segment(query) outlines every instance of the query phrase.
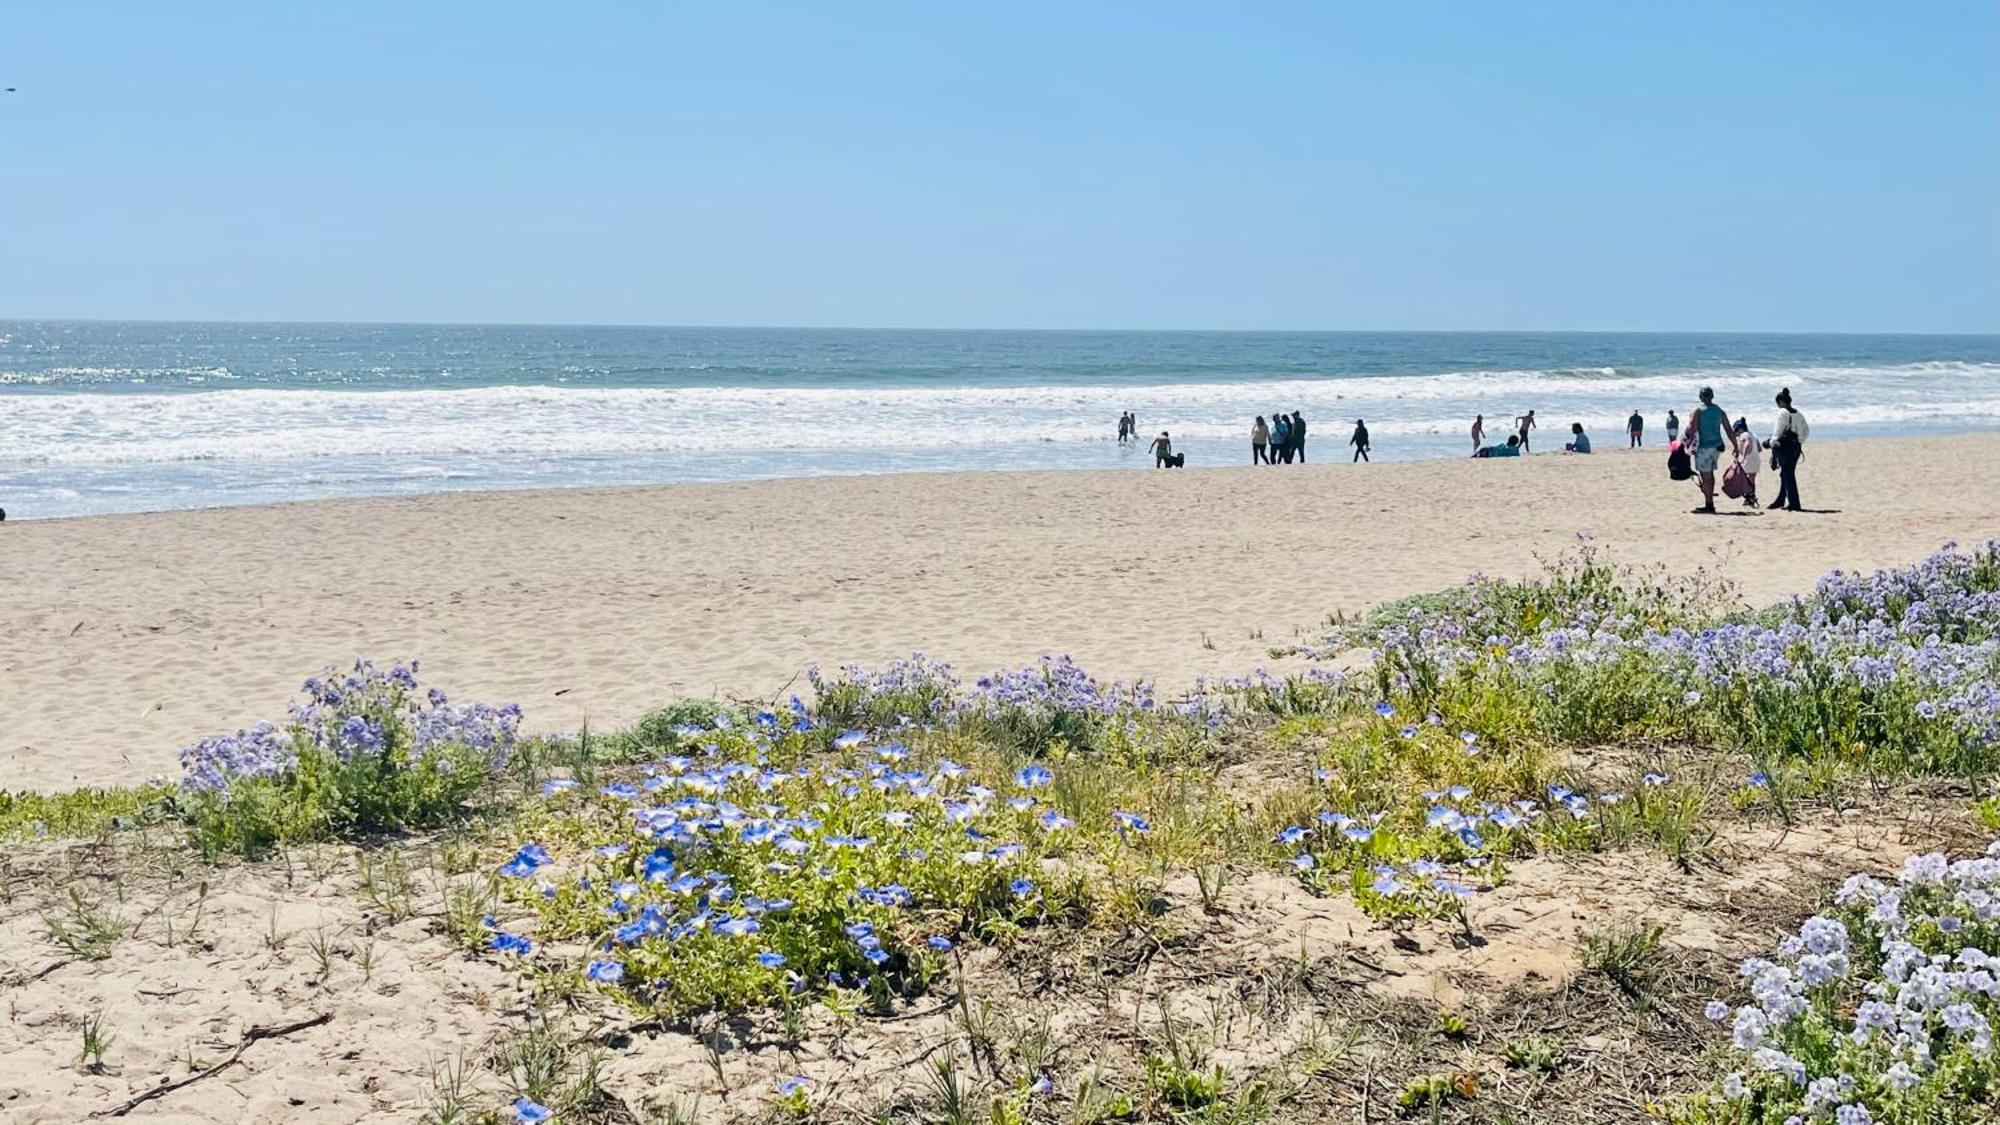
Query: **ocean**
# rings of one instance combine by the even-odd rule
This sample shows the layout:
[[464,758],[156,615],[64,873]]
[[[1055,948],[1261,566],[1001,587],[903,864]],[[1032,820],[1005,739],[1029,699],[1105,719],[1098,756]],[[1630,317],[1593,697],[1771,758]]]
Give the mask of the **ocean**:
[[[1622,446],[1625,416],[1639,409],[1656,444],[1670,407],[1685,415],[1700,385],[1713,385],[1723,407],[1768,427],[1775,390],[1789,385],[1820,439],[2000,428],[2000,336],[1347,332],[964,331],[0,321],[0,507],[16,519],[431,491],[733,480],[802,475],[1006,469],[1143,469],[1145,443],[1165,429],[1192,467],[1247,463],[1252,418],[1295,409],[1308,419],[1308,460],[1344,460],[1353,421],[1366,418],[1377,460],[1466,456],[1473,415],[1503,437],[1516,413],[1537,410],[1539,449],[1559,449],[1572,422],[1583,422],[1600,447]],[[1127,409],[1138,415],[1141,441],[1121,447],[1115,421]]]

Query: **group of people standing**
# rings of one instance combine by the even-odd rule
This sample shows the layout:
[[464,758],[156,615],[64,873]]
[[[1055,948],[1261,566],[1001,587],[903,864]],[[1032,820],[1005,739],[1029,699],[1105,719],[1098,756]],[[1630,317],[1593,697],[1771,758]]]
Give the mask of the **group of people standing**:
[[1255,418],[1251,431],[1252,464],[1304,463],[1307,425],[1301,414],[1295,411],[1288,415],[1282,412],[1274,413],[1269,422],[1261,414]]
[[[1769,451],[1769,466],[1780,474],[1780,492],[1768,507],[1802,511],[1796,474],[1809,428],[1803,414],[1795,408],[1789,388],[1780,389],[1775,399],[1780,410],[1769,439],[1760,442],[1743,417],[1732,420],[1714,400],[1713,388],[1700,388],[1699,402],[1684,426],[1677,412],[1670,409],[1666,423],[1670,444],[1670,474],[1676,479],[1697,478],[1704,502],[1695,513],[1714,514],[1720,462],[1725,451],[1733,457],[1730,467],[1720,475],[1723,493],[1741,499],[1745,507],[1758,507],[1756,480],[1764,452]],[[1528,453],[1537,421],[1533,410],[1516,417],[1514,430],[1503,444],[1487,445],[1483,414],[1476,416],[1470,431],[1474,458],[1517,457]],[[1573,423],[1565,453],[1589,454],[1593,449],[1581,423]],[[1627,420],[1628,449],[1643,447],[1645,419],[1636,409]]]
[[[1732,466],[1722,474],[1722,490],[1751,508],[1759,505],[1755,483],[1763,453],[1768,450],[1770,467],[1780,474],[1780,492],[1768,507],[1801,510],[1796,472],[1809,430],[1803,414],[1794,407],[1789,387],[1779,391],[1775,399],[1780,410],[1770,438],[1760,442],[1743,417],[1732,420],[1714,400],[1713,388],[1703,387],[1684,428],[1677,411],[1668,411],[1666,426],[1671,444],[1670,469],[1676,479],[1696,476],[1705,501],[1696,513],[1714,513],[1718,471],[1723,452],[1732,454]],[[1304,463],[1307,423],[1299,411],[1256,417],[1251,428],[1252,464]],[[1476,416],[1470,431],[1474,458],[1517,457],[1529,453],[1537,424],[1536,411],[1530,410],[1514,418],[1514,426],[1504,443],[1488,445],[1483,413]],[[1148,447],[1157,467],[1184,467],[1186,454],[1174,453],[1170,434],[1163,430]],[[1369,461],[1370,437],[1364,419],[1357,419],[1349,441],[1355,462]],[[1590,454],[1593,446],[1581,423],[1572,423],[1564,453]],[[1628,448],[1638,449],[1644,444],[1645,418],[1636,409],[1627,420]],[[1127,410],[1118,419],[1119,444],[1137,441],[1137,416]],[[1681,456],[1688,460],[1684,467],[1672,461]]]
[[1714,402],[1714,389],[1704,386],[1698,394],[1699,404],[1690,415],[1685,430],[1679,430],[1671,413],[1669,419],[1669,434],[1678,436],[1678,445],[1669,457],[1686,455],[1703,497],[1703,505],[1693,510],[1697,514],[1714,514],[1720,458],[1726,450],[1732,455],[1732,466],[1722,474],[1722,491],[1730,497],[1740,497],[1745,507],[1758,507],[1756,481],[1763,452],[1768,450],[1770,466],[1780,474],[1779,495],[1767,506],[1772,509],[1802,510],[1796,473],[1810,429],[1802,412],[1795,408],[1789,387],[1781,389],[1774,398],[1779,409],[1770,438],[1759,441],[1741,416],[1732,422],[1724,409]]

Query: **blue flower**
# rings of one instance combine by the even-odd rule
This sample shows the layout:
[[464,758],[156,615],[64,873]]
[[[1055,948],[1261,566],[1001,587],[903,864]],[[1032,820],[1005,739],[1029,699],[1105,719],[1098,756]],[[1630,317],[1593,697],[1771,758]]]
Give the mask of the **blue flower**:
[[589,980],[605,984],[614,984],[622,981],[624,974],[624,967],[621,962],[606,960],[593,960],[587,966],[586,975]]
[[1152,827],[1145,818],[1135,813],[1124,811],[1115,810],[1112,814],[1115,825],[1121,833],[1128,831],[1139,833],[1149,833]]
[[1304,872],[1312,870],[1315,866],[1315,861],[1312,855],[1307,853],[1300,853],[1288,861],[1297,871]]
[[1034,883],[1028,878],[1017,878],[1009,883],[1009,889],[1015,897],[1026,897],[1034,892]]
[[776,969],[784,966],[787,960],[783,954],[767,950],[757,953],[755,960],[765,968]]
[[792,1076],[780,1080],[777,1085],[777,1091],[781,1097],[790,1097],[809,1088],[813,1084],[809,1078],[802,1076]]
[[1053,781],[1053,774],[1047,767],[1037,764],[1033,764],[1016,771],[1015,782],[1023,788],[1034,789],[1045,785]]
[[549,1120],[553,1111],[548,1107],[524,1097],[517,1099],[513,1106],[515,1117],[521,1122],[532,1125]]
[[1392,717],[1395,713],[1395,710],[1391,704],[1386,701],[1377,703],[1374,709],[1377,715],[1385,719]]
[[505,931],[498,931],[493,934],[489,940],[490,947],[498,952],[514,954],[518,956],[526,956],[532,954],[534,946],[532,941],[524,936],[512,934]]
[[947,952],[953,949],[954,945],[948,938],[937,935],[927,937],[926,942],[931,949],[941,952]]

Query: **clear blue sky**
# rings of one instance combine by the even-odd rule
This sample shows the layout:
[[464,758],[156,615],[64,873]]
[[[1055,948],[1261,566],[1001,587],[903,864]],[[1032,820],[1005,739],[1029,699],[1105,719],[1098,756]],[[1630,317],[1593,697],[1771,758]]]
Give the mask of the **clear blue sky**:
[[2000,322],[2000,23],[1993,0],[1927,2],[1379,3],[832,4],[18,3],[1,28],[0,158],[0,316],[912,326],[1993,331]]

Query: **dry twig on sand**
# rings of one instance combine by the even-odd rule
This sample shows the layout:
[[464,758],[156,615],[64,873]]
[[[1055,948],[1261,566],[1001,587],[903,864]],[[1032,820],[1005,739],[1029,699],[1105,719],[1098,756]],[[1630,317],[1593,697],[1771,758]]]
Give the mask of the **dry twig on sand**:
[[247,1030],[232,1053],[223,1061],[189,1077],[159,1085],[112,1108],[91,1113],[92,1118],[123,1116],[144,1103],[216,1075],[239,1061],[247,1049],[258,1040],[281,1037],[328,1023],[333,1018],[331,1013],[322,1013],[303,1020],[283,1025],[253,1026]]

